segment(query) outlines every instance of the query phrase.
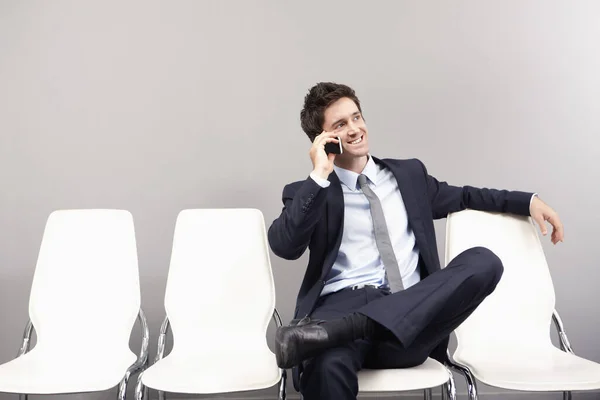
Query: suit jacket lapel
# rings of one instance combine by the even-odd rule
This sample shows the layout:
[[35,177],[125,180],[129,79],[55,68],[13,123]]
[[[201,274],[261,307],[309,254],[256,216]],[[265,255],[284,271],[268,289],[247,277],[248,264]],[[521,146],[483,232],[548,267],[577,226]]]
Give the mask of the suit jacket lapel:
[[335,172],[332,172],[329,176],[330,187],[329,188],[327,202],[327,248],[331,250],[324,261],[324,266],[323,271],[324,275],[328,274],[331,267],[335,261],[341,242],[343,230],[344,210],[344,202],[343,193],[340,181]]

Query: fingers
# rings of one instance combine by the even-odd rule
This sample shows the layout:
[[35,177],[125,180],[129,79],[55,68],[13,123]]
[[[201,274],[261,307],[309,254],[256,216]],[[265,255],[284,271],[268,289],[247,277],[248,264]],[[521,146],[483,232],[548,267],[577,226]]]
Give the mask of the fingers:
[[541,232],[545,237],[547,234],[547,229],[546,220],[553,226],[551,237],[551,240],[553,244],[564,241],[564,230],[563,225],[557,213],[537,197],[535,197],[530,206],[530,214],[531,216],[539,226]]
[[538,225],[541,233],[545,236],[547,235],[547,229],[544,218],[542,216],[538,215],[539,216],[535,216],[534,219]]
[[556,245],[560,240],[557,238],[556,231],[553,231],[552,235],[551,236],[551,242]]
[[564,228],[562,223],[558,217],[559,216],[553,216],[548,218],[548,222],[553,226],[552,238],[552,242],[555,244],[559,242],[563,242],[564,240]]
[[314,168],[319,174],[325,178],[330,174],[333,169],[334,160],[336,155],[335,152],[328,154],[324,147],[328,143],[338,143],[339,141],[334,133],[324,132],[317,136],[316,136],[310,149],[309,154]]
[[546,222],[547,221],[551,224],[553,228],[551,236],[551,242],[554,244],[564,241],[564,228],[562,223],[557,215],[545,216],[542,214],[534,217],[534,219],[539,226],[542,235],[546,236],[548,232]]
[[[323,131],[320,135],[316,136],[314,143],[317,143],[322,144],[330,142],[328,139],[337,138],[337,137],[338,135],[336,133]],[[337,141],[337,139],[336,139],[336,143]]]
[[323,131],[319,136],[335,137],[339,136],[339,134],[335,132],[327,131]]
[[330,143],[336,143],[336,145],[339,141],[335,135],[336,134],[327,133],[325,133],[318,136],[317,136],[313,142],[313,147],[315,147],[324,148],[325,144]]

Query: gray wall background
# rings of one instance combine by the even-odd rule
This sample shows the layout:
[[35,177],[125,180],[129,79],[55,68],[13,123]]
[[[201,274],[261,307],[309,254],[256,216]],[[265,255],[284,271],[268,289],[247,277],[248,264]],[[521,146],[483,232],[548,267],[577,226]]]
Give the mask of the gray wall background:
[[[358,91],[371,135],[371,152],[380,157],[421,158],[433,175],[450,183],[535,191],[561,214],[566,230],[566,241],[555,247],[543,240],[556,288],[557,301],[576,353],[600,363],[599,262],[597,197],[600,118],[600,2],[591,1],[486,1],[439,2],[409,1],[332,1],[328,2],[230,1],[126,2],[0,1],[0,201],[0,363],[14,358],[27,317],[28,295],[45,221],[51,211],[64,208],[126,208],[134,214],[137,232],[143,301],[152,332],[151,357],[155,354],[156,334],[164,312],[163,299],[175,219],[180,209],[200,207],[254,207],[263,211],[268,224],[280,213],[283,184],[306,177],[310,171],[309,142],[299,127],[299,113],[306,90],[318,81],[329,80],[350,84]],[[279,307],[286,321],[290,318],[307,257],[291,263],[272,256]],[[444,221],[436,224],[441,255],[444,241]],[[92,399],[114,398],[114,393],[68,397]],[[136,352],[140,342],[137,329],[131,343]],[[496,389],[480,386],[483,393],[499,393]]]

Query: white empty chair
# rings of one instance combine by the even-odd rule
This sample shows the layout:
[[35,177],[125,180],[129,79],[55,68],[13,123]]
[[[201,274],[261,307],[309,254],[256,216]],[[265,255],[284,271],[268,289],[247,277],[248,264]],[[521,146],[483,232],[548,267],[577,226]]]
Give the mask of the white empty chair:
[[[0,366],[0,392],[26,394],[60,394],[103,391],[119,385],[118,398],[124,400],[129,376],[143,367],[147,358],[148,332],[145,319],[140,307],[140,292],[137,253],[133,219],[129,212],[121,210],[63,210],[53,212],[48,218],[40,249],[30,294],[29,309],[30,321],[27,326],[22,347],[17,358]],[[137,317],[141,320],[143,337],[141,354],[137,357],[129,348],[130,335]],[[32,350],[28,351],[32,328],[37,333],[37,343]]]
[[[477,397],[474,377],[484,383],[495,387],[523,391],[562,391],[565,397],[570,397],[570,391],[600,389],[600,365],[573,354],[558,315],[555,311],[555,295],[552,281],[541,243],[531,218],[469,210],[449,215],[447,222],[446,251],[446,265],[461,252],[471,247],[482,246],[491,249],[503,262],[504,273],[496,289],[455,331],[458,345],[453,357],[457,364],[467,367],[467,379],[470,386],[470,398]],[[558,329],[561,343],[561,350],[554,346],[551,341],[550,330],[553,317]]]
[[[161,329],[157,359],[140,377],[136,391],[137,398],[141,398],[148,388],[158,390],[160,399],[167,392],[191,394],[206,394],[245,391],[268,388],[280,383],[280,398],[285,398],[285,374],[278,368],[274,355],[267,346],[266,333],[269,322],[275,311],[275,292],[264,221],[261,211],[253,209],[196,209],[180,211],[176,223],[165,297],[166,318]],[[174,343],[171,352],[163,358],[165,338],[170,324]]]

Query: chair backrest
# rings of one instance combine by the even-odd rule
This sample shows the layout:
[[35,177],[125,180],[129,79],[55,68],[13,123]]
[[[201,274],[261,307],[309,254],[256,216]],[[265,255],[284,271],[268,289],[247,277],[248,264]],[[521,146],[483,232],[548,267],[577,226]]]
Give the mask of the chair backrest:
[[446,264],[461,252],[471,247],[482,246],[491,249],[501,260],[504,267],[504,273],[494,292],[484,300],[481,304],[456,331],[458,346],[457,350],[463,357],[490,352],[495,352],[527,346],[547,346],[550,342],[550,324],[555,302],[555,294],[544,252],[535,227],[531,218],[505,214],[500,214],[471,210],[450,214],[447,220],[446,243]]
[[266,345],[266,331],[275,306],[275,292],[263,215],[258,209],[191,209],[181,211],[176,222],[170,266],[165,297],[165,308],[173,331],[174,343],[172,355],[179,351],[190,353],[217,352],[223,349],[231,352],[234,346],[244,349]]
[[53,212],[48,218],[42,240],[31,289],[29,312],[37,334],[37,346],[60,350],[61,354],[89,352],[123,351],[129,349],[129,340],[140,306],[139,274],[135,234],[132,215],[128,211],[92,209],[88,210],[62,210]]

